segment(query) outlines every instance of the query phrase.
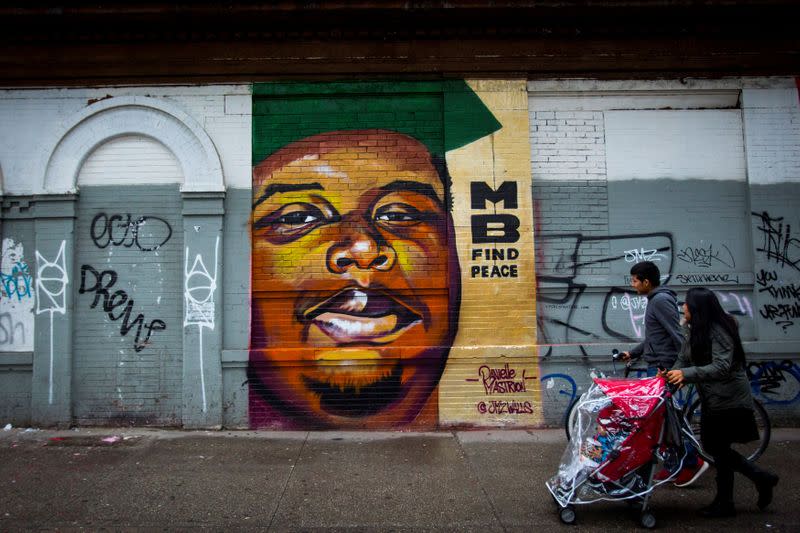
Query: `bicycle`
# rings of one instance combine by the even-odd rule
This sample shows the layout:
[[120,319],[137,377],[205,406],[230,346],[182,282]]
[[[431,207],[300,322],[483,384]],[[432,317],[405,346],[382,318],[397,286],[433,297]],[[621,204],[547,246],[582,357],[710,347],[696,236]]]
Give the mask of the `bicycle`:
[[[754,398],[754,413],[759,433],[759,439],[746,444],[733,444],[733,448],[749,460],[756,461],[764,452],[767,448],[771,437],[771,423],[765,408],[761,402]],[[692,438],[697,444],[701,444],[700,439],[701,400],[696,395],[696,390],[693,384],[686,384],[684,388],[684,404],[681,411],[693,433]],[[571,438],[571,433],[575,431],[577,411],[576,407],[581,401],[582,395],[572,401],[565,414],[564,423],[566,435],[568,442]],[[633,371],[640,372],[646,370],[634,367],[635,360],[630,360],[625,363],[623,377],[628,378]],[[613,375],[616,375],[616,362],[620,360],[621,354],[615,348],[612,352]],[[700,445],[697,452],[708,462],[713,464],[713,458]],[[597,377],[607,377],[601,372],[597,372]]]

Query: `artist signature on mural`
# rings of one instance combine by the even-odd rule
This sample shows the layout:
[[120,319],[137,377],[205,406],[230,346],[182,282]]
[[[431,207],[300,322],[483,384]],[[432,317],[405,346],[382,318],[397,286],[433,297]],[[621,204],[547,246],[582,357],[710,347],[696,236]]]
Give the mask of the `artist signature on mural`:
[[493,368],[488,365],[482,365],[478,370],[478,374],[484,388],[486,395],[516,393],[522,393],[527,392],[525,370],[523,369],[521,375],[518,377],[516,369],[511,368],[507,362],[502,368]]
[[493,400],[488,402],[480,401],[477,405],[477,409],[479,413],[484,414],[533,414],[533,409],[532,402],[528,401],[505,401]]
[[[527,376],[524,369],[520,372],[506,363],[501,367],[493,367],[489,365],[481,365],[478,369],[476,378],[467,378],[467,382],[479,382],[483,387],[485,396],[527,393],[527,381],[536,379],[536,377]],[[526,400],[494,400],[480,401],[476,404],[477,411],[482,414],[533,414],[533,402]]]

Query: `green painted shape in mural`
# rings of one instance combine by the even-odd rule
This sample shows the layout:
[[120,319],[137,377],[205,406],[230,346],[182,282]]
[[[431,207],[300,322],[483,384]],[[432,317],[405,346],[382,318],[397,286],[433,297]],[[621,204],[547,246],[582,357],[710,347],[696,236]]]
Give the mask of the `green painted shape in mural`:
[[415,138],[427,146],[431,153],[441,156],[448,151],[465,145],[500,129],[501,125],[479,98],[463,80],[414,82],[398,81],[372,82],[337,82],[315,83],[283,82],[254,84],[253,90],[253,165],[287,144],[322,132],[366,129],[385,129],[399,132]]

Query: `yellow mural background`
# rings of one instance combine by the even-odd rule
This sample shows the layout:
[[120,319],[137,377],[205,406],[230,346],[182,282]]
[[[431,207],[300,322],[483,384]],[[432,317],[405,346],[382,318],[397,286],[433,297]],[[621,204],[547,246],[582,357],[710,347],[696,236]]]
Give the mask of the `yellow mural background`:
[[[533,214],[529,116],[525,80],[465,80],[502,124],[502,129],[489,136],[447,153],[448,168],[453,179],[452,188],[455,204],[453,213],[462,281],[462,299],[458,335],[450,354],[439,392],[439,422],[443,425],[532,426],[541,425],[543,419],[536,353],[536,285],[534,256]],[[519,217],[519,241],[514,243],[472,245],[471,215],[508,212]],[[472,261],[472,248],[517,248],[520,254],[515,261],[498,261],[497,264],[518,264],[518,278],[472,278],[469,267],[474,264],[494,264],[490,261]],[[518,209],[505,209],[502,204],[488,202],[486,210],[471,210],[470,205],[470,185],[471,181],[484,181],[496,190],[505,180],[517,183]],[[492,369],[509,369],[516,374],[511,380],[525,383],[526,392],[487,394],[483,379],[487,366]],[[527,402],[532,406],[532,413],[481,412],[480,404],[500,410],[518,408]]]

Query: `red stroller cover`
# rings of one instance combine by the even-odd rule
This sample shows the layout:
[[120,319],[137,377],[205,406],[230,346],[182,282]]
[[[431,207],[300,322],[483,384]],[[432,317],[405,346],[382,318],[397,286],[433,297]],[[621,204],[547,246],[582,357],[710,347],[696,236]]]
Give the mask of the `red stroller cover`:
[[607,461],[596,473],[597,478],[606,481],[616,481],[626,474],[649,462],[658,443],[665,413],[665,404],[660,400],[666,383],[661,376],[643,379],[595,379],[594,381],[610,400],[611,404],[599,410],[597,417],[598,431],[601,435],[595,439],[600,440],[609,435],[619,435],[623,440],[618,445],[617,449],[625,452],[602,457]]

